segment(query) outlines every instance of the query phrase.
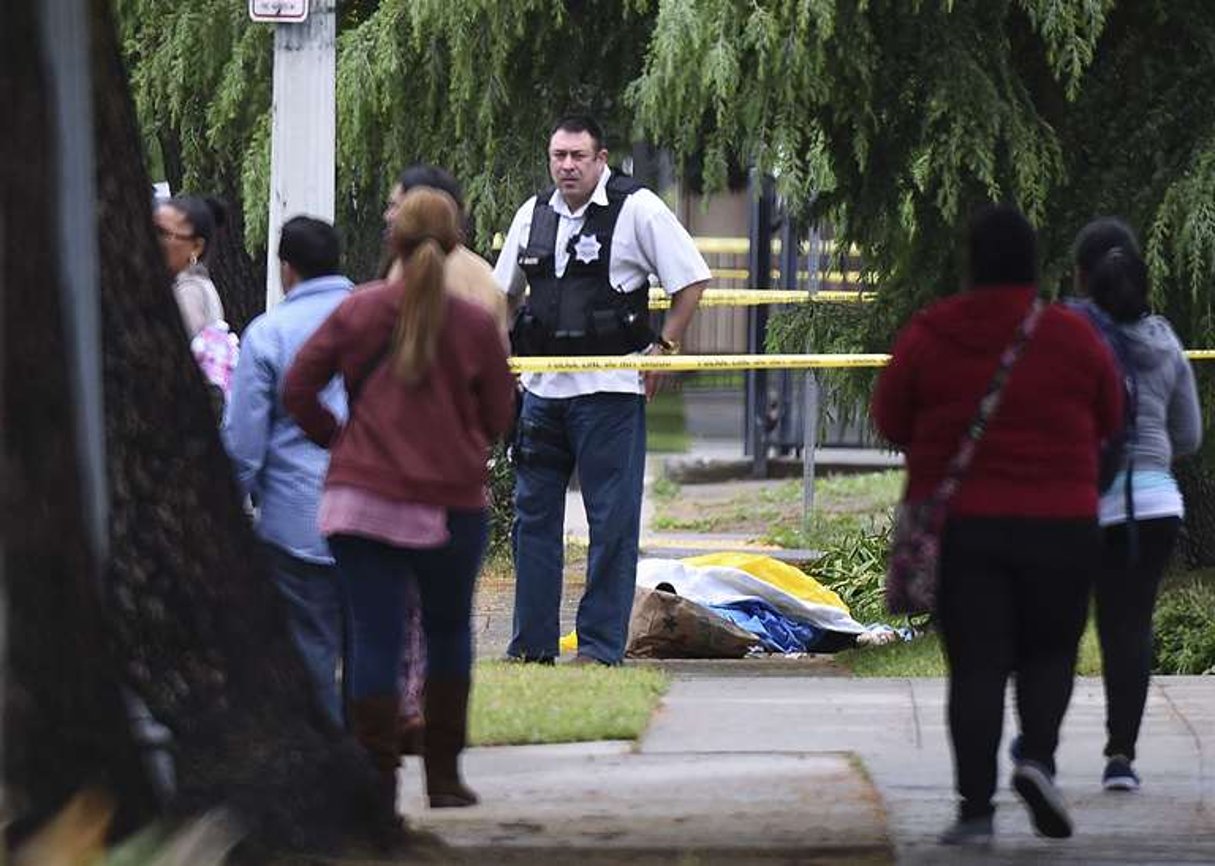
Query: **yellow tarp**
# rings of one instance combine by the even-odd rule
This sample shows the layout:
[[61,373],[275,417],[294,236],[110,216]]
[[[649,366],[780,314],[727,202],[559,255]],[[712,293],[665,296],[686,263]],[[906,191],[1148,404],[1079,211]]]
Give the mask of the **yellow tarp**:
[[[769,556],[744,552],[723,552],[702,555],[681,560],[686,564],[697,567],[724,567],[738,569],[802,601],[838,608],[850,614],[848,607],[837,594],[798,568]],[[577,651],[577,635],[572,631],[561,638],[559,645],[561,653],[573,653]]]
[[835,592],[824,586],[812,577],[796,567],[765,555],[742,552],[724,552],[703,555],[683,560],[686,564],[703,567],[718,566],[739,569],[803,601],[835,607],[850,613],[848,607]]

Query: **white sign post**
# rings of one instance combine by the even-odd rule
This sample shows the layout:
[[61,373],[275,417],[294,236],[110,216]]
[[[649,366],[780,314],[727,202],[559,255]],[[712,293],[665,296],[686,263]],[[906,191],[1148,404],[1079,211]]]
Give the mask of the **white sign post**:
[[277,250],[282,223],[293,216],[306,215],[333,221],[335,209],[336,159],[335,90],[336,58],[336,0],[260,0],[251,0],[250,13],[255,5],[284,13],[269,20],[286,21],[289,6],[304,16],[303,23],[275,23],[272,122],[271,167],[267,262],[267,309],[282,298]]
[[302,23],[308,18],[308,0],[249,0],[249,14],[251,19],[256,22],[279,23]]

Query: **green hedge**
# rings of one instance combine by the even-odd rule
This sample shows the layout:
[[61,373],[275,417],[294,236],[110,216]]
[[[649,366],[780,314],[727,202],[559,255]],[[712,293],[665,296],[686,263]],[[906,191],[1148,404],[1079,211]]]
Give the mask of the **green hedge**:
[[1197,582],[1193,582],[1166,589],[1162,594],[1155,611],[1154,672],[1162,674],[1176,674],[1187,675],[1200,674],[1215,669],[1215,587]]

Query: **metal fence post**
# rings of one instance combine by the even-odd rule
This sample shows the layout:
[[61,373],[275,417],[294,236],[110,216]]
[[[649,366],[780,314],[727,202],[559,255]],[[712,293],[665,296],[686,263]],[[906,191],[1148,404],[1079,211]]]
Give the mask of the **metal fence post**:
[[[751,212],[749,230],[749,269],[752,288],[767,289],[771,287],[771,245],[773,214],[773,180],[753,169],[751,173]],[[752,478],[766,478],[768,472],[767,457],[768,445],[765,425],[768,397],[766,370],[751,370],[746,375],[744,418],[744,440],[747,455],[752,457]],[[750,309],[748,315],[748,353],[757,354],[764,352],[767,318],[767,307],[761,305]]]
[[813,369],[806,371],[804,383],[803,438],[803,529],[808,532],[813,522],[815,495],[815,478],[816,470],[814,457],[817,444],[817,435],[819,424],[819,385],[816,373]]
[[[803,471],[803,528],[807,533],[811,528],[814,515],[817,437],[820,423],[820,404],[819,381],[814,370],[810,369],[805,373],[803,385],[803,414],[802,449]],[[808,249],[806,258],[807,268],[807,288],[812,296],[822,289],[821,240],[817,225],[811,223],[807,236]],[[813,347],[807,346],[807,351],[811,351]]]
[[[787,290],[796,290],[799,286],[800,225],[785,205],[781,227],[781,253],[780,257],[781,287]],[[795,399],[794,372],[782,369],[778,374],[780,409],[777,432],[777,440],[780,454],[786,457],[795,446],[795,412],[793,404]]]

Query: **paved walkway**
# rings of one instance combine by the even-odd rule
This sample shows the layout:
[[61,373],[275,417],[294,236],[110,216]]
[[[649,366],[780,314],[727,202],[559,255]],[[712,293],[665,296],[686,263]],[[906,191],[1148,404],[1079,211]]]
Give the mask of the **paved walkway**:
[[[952,816],[951,767],[944,723],[944,683],[940,680],[860,680],[840,677],[732,675],[728,665],[713,663],[699,671],[683,665],[650,730],[634,750],[622,743],[470,750],[465,761],[467,776],[484,796],[485,805],[469,810],[424,811],[416,764],[411,761],[404,780],[406,812],[454,846],[447,862],[684,864],[861,863],[1215,863],[1215,679],[1163,677],[1152,686],[1139,761],[1145,786],[1139,794],[1108,794],[1100,790],[1103,701],[1099,680],[1079,679],[1059,756],[1061,785],[1071,805],[1078,832],[1070,841],[1036,839],[1020,804],[1004,789],[998,795],[997,843],[988,855],[938,848],[934,837]],[[1002,754],[1001,778],[1006,782],[1009,767]]]
[[[869,863],[1116,864],[1215,863],[1215,678],[1160,678],[1152,687],[1138,760],[1145,787],[1139,794],[1107,794],[1100,789],[1104,702],[1099,680],[1078,679],[1059,754],[1060,780],[1078,829],[1073,839],[1057,843],[1034,837],[1023,808],[1003,786],[998,796],[997,844],[988,854],[941,849],[933,840],[953,815],[952,768],[944,721],[944,682],[938,679],[857,680],[846,676],[826,659],[671,663],[674,684],[642,742],[470,750],[465,759],[466,775],[485,800],[477,809],[432,811],[423,808],[417,761],[411,758],[403,779],[404,806],[414,823],[437,832],[453,847],[427,862],[593,866],[603,864],[704,866],[766,864]],[[498,656],[507,642],[513,584],[506,582],[482,588],[478,601],[479,656]],[[570,627],[581,586],[575,581],[579,566],[568,570],[562,626]],[[567,507],[567,532],[575,536],[586,526],[576,490]],[[1001,752],[1001,785],[1006,785],[1010,767]],[[1005,735],[1015,728],[1010,713]]]

